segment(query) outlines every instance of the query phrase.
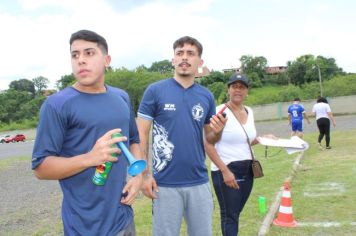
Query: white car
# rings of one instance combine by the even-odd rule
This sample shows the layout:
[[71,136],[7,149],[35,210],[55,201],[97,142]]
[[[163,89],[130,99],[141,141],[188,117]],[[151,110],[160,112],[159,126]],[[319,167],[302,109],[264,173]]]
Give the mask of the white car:
[[0,144],[6,143],[5,142],[5,138],[7,138],[11,136],[9,134],[5,134],[7,135],[0,136]]

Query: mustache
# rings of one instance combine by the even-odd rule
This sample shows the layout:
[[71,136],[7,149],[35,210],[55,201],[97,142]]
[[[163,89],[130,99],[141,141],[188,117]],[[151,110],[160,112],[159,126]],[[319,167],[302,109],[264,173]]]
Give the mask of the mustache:
[[182,66],[185,65],[190,66],[192,65],[186,62],[181,62],[183,63],[178,64],[178,66]]

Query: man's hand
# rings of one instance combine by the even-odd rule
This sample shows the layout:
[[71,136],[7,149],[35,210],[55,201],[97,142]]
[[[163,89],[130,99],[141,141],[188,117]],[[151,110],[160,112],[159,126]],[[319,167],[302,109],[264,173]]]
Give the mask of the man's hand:
[[125,141],[128,139],[124,136],[116,138],[114,138],[110,137],[115,133],[117,133],[121,132],[121,129],[114,129],[109,131],[97,140],[94,146],[91,151],[87,153],[87,157],[86,160],[88,167],[101,165],[102,164],[108,161],[113,162],[115,162],[119,160],[117,158],[112,156],[113,153],[120,154],[121,150],[116,146],[116,143],[121,141]]
[[143,194],[149,198],[154,199],[158,198],[157,197],[156,192],[159,192],[158,187],[155,180],[152,175],[149,175],[144,181],[142,187],[142,192],[145,193]]
[[143,175],[141,174],[139,174],[129,180],[123,189],[121,201],[119,201],[123,204],[130,205],[132,205],[142,186],[143,180]]
[[218,114],[213,116],[210,118],[210,123],[209,125],[212,131],[216,134],[220,134],[224,128],[227,121],[227,118],[222,114]]

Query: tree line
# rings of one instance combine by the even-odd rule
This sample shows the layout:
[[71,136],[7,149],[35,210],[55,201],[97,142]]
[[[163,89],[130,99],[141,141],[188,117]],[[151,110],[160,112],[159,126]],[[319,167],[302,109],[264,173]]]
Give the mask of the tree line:
[[[267,86],[291,86],[299,89],[309,85],[314,86],[317,94],[319,88],[313,84],[319,82],[319,70],[323,81],[327,81],[334,77],[347,74],[342,69],[337,66],[335,59],[321,56],[305,55],[299,57],[293,61],[287,61],[287,71],[276,74],[268,74],[266,71],[268,64],[267,59],[262,56],[257,56],[245,55],[240,58],[242,74],[247,75],[251,82],[251,88],[261,88]],[[8,90],[0,94],[0,124],[8,124],[12,122],[20,122],[24,120],[37,120],[40,107],[47,96],[57,91],[50,91],[46,90],[50,81],[42,75],[31,80],[27,79],[20,79],[11,82]],[[124,68],[109,68],[105,75],[106,84],[126,90],[130,96],[134,110],[137,111],[141,99],[144,91],[148,85],[156,81],[173,76],[174,68],[169,60],[162,60],[164,61],[155,62],[149,67],[141,65],[132,70]],[[226,83],[233,71],[225,73],[212,70],[209,75],[197,80],[197,82],[206,87],[212,92],[218,104],[227,100],[226,93]],[[71,74],[62,76],[56,83],[57,90],[61,90],[72,85],[75,81],[75,77]],[[272,102],[282,101],[280,96],[277,101],[272,100],[267,102]],[[283,99],[290,99],[286,95]]]

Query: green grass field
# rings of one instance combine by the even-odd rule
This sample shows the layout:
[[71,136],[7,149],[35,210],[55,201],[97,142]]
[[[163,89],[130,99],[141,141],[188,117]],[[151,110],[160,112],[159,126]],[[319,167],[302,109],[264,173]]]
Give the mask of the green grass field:
[[[336,236],[355,235],[356,229],[356,213],[354,209],[356,204],[356,186],[355,182],[356,166],[355,154],[356,150],[356,133],[354,129],[347,131],[336,131],[331,133],[331,150],[318,150],[316,143],[317,133],[305,135],[306,141],[310,144],[310,148],[306,151],[297,172],[293,176],[291,187],[293,215],[300,226],[293,228],[284,228],[272,226],[267,236],[277,236],[331,235]],[[254,187],[251,195],[240,218],[240,236],[256,235],[265,216],[260,214],[258,210],[258,196],[266,197],[267,207],[271,206],[284,181],[292,172],[292,166],[298,154],[289,155],[283,150],[275,148],[269,148],[268,157],[264,158],[265,147],[258,145],[254,147],[256,155],[263,165],[265,176],[255,181]],[[151,236],[151,200],[141,195],[134,204],[136,230],[138,236]],[[31,235],[62,235],[62,223],[57,217],[55,221],[48,222],[46,216],[34,211],[31,217],[36,218],[37,225],[32,225]],[[213,235],[221,235],[220,230],[219,207],[214,195]],[[24,156],[12,159],[0,160],[0,170],[4,171],[14,164],[29,161]],[[0,216],[0,222],[15,221],[22,221],[16,216]],[[24,235],[20,228],[6,235]],[[187,235],[184,223],[180,235]],[[56,199],[56,208],[60,201]],[[23,212],[18,212],[14,215],[23,214]],[[48,204],[45,208],[53,208]],[[326,228],[327,224],[332,225]]]
[[[356,147],[355,143],[356,135],[354,129],[346,132],[332,132],[331,137],[332,150],[318,150],[316,143],[316,134],[305,135],[305,140],[310,143],[310,148],[305,152],[298,171],[294,175],[291,184],[293,215],[296,221],[302,225],[295,228],[285,228],[272,226],[268,235],[341,235],[355,235],[356,210],[352,210],[356,204],[356,187],[355,183],[356,163],[355,157]],[[298,154],[288,155],[283,149],[280,153],[278,148],[269,148],[268,155],[272,157],[264,157],[264,146],[254,146],[256,155],[263,165],[265,176],[255,181],[254,187],[251,195],[240,218],[240,231],[239,235],[244,236],[257,235],[260,225],[265,217],[258,212],[258,196],[265,196],[267,203],[267,208],[271,206],[285,179],[291,174],[294,161]],[[141,196],[134,205],[136,229],[139,236],[151,235],[151,200]],[[214,195],[214,204],[213,235],[221,235],[220,230],[219,207]],[[339,223],[340,226],[325,227],[327,223]],[[182,226],[181,235],[187,235],[185,225]],[[325,226],[312,226],[318,224]]]

